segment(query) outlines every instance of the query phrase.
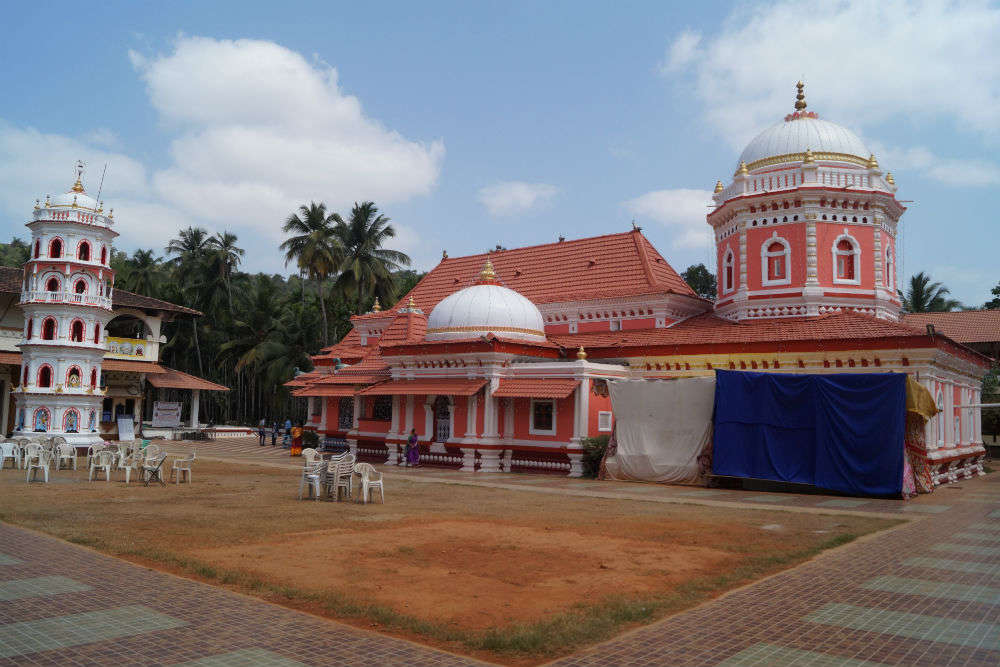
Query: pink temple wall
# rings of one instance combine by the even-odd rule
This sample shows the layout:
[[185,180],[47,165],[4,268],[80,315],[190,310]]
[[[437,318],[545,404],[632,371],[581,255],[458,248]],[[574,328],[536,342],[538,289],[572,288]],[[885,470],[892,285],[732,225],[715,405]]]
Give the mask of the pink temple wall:
[[[778,226],[752,227],[747,229],[747,248],[748,286],[750,290],[792,288],[804,286],[806,276],[806,237],[805,222],[796,224],[783,224]],[[789,273],[791,280],[788,285],[776,285],[764,286],[763,281],[761,250],[762,246],[769,245],[774,235],[788,242],[790,253],[789,258],[790,262]]]

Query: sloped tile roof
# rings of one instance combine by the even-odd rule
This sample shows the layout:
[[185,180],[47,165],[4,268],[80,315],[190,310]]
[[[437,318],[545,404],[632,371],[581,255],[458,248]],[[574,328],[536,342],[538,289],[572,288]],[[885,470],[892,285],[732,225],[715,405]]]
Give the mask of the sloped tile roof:
[[925,332],[927,324],[933,324],[936,331],[960,343],[989,343],[1000,342],[1000,310],[979,310],[977,311],[964,311],[929,313],[910,313],[904,314],[902,321],[906,325]]
[[427,313],[444,297],[475,282],[487,259],[491,261],[501,284],[518,292],[537,304],[671,292],[698,298],[694,292],[638,230],[588,238],[444,259],[392,308],[401,308],[411,295],[417,306]]
[[500,380],[498,387],[492,394],[496,397],[539,398],[547,398],[560,399],[568,397],[576,388],[580,384],[579,380],[571,379],[523,378],[506,378]]
[[370,384],[388,379],[390,377],[389,366],[375,350],[372,354],[355,364],[336,371],[332,374],[325,375],[311,385],[329,385],[348,384],[352,385],[365,384]]
[[456,396],[470,396],[474,394],[486,384],[486,379],[438,378],[440,379],[408,380],[401,380],[385,382],[363,390],[358,393],[364,395],[415,395],[442,394]]
[[423,313],[406,309],[397,314],[392,323],[383,333],[379,341],[380,345],[404,344],[421,342],[426,332],[427,326],[427,317]]
[[179,371],[164,367],[165,372],[160,374],[152,374],[147,378],[151,385],[155,387],[216,391],[230,391],[228,387]]
[[[113,292],[112,305],[120,307],[127,307],[168,311],[199,316],[203,314],[199,311],[161,300],[129,292],[121,289],[115,288]],[[20,294],[23,274],[21,268],[9,267],[0,267],[0,293],[11,293]]]
[[326,374],[314,371],[313,371],[311,372],[307,372],[296,376],[291,380],[285,383],[285,386],[292,387],[303,387],[322,378]]
[[371,352],[375,346],[362,346],[360,343],[360,332],[356,329],[352,328],[340,342],[331,346],[322,349],[319,355],[315,356],[313,360],[320,359],[325,359],[330,360],[339,358],[343,361],[348,362],[359,360]]
[[106,359],[102,361],[102,371],[119,371],[156,374],[165,373],[169,369],[154,362],[113,359]]
[[298,389],[292,392],[292,395],[296,397],[325,397],[334,396],[347,397],[352,396],[357,392],[353,385],[327,385],[319,386],[314,384],[312,385]]

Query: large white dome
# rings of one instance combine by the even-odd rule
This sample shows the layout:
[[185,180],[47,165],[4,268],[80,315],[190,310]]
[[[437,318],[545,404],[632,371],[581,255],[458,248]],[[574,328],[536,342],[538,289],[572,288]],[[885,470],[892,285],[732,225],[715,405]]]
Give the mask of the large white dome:
[[789,161],[798,161],[806,150],[811,150],[818,159],[837,159],[837,156],[850,156],[866,163],[871,153],[858,136],[846,128],[835,123],[811,117],[800,117],[781,122],[763,131],[747,145],[740,157],[740,161],[746,164],[749,169],[754,169],[757,162],[781,156],[789,156]]
[[515,291],[495,283],[481,281],[480,283],[460,290],[441,300],[433,309],[428,318],[425,340],[445,340],[477,337],[492,334],[504,338],[510,338],[540,342],[545,340],[543,317],[537,307],[528,299]]

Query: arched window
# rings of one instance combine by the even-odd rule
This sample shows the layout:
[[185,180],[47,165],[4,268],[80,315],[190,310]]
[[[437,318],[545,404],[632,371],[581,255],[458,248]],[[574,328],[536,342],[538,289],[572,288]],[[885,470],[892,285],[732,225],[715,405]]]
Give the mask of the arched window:
[[67,374],[67,378],[66,383],[69,388],[79,388],[81,385],[82,377],[81,368],[74,366],[70,368]]
[[100,332],[101,328],[100,323],[95,323],[94,330],[94,343],[99,345],[100,341]]
[[895,286],[895,268],[893,260],[892,248],[886,248],[885,273],[884,283],[887,289],[892,290]]
[[54,340],[56,335],[56,321],[52,318],[48,318],[43,321],[42,328],[42,340]]
[[834,278],[835,283],[860,284],[860,252],[858,243],[854,238],[847,234],[845,229],[845,234],[838,237],[835,241],[832,249]]
[[734,286],[734,255],[732,249],[728,249],[723,264],[723,292],[728,292],[733,290]]
[[46,283],[46,291],[51,292],[56,292],[60,290],[60,283],[58,279],[52,276]]
[[90,261],[90,244],[86,241],[81,241],[78,247],[77,256],[80,261]]
[[106,246],[102,246],[101,253],[101,264],[107,264],[107,250]]
[[51,387],[52,379],[52,368],[48,365],[44,365],[40,367],[38,373],[37,386],[45,388]]
[[63,244],[61,239],[56,238],[51,241],[49,247],[49,258],[61,258],[63,250]]
[[766,239],[761,248],[761,259],[762,283],[765,286],[790,284],[790,245],[785,239],[778,237],[775,232],[770,238]]
[[73,320],[71,327],[70,340],[73,342],[82,342],[84,337],[84,323],[80,320]]
[[28,319],[27,326],[26,339],[28,340],[32,339],[33,335],[33,319]]
[[40,254],[40,240],[36,240],[34,248],[34,252],[33,254],[35,259],[39,258]]
[[63,419],[63,430],[67,433],[75,433],[79,432],[80,424],[80,414],[78,410],[74,408],[70,408],[65,413]]
[[85,280],[79,279],[74,286],[74,292],[77,294],[85,294],[87,290],[87,284]]

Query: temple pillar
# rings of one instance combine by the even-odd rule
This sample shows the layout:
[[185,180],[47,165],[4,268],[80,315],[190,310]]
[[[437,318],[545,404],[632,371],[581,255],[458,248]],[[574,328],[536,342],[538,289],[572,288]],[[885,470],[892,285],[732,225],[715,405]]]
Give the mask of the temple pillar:
[[570,463],[570,470],[567,476],[577,478],[583,476],[583,468],[582,464],[583,452],[579,453],[569,453],[568,455]]
[[478,406],[478,394],[475,394],[467,398],[467,421],[464,436],[466,438],[476,438],[476,429]]
[[480,460],[480,472],[491,473],[497,473],[502,472],[501,467],[501,458],[502,450],[486,449],[479,450]]
[[589,427],[589,406],[590,380],[587,378],[582,378],[579,386],[577,387],[574,399],[574,426],[572,442],[579,443],[588,437]]
[[484,427],[483,438],[492,439],[499,439],[498,422],[497,399],[493,398],[494,385],[499,382],[495,379],[489,382],[485,387],[484,406]]
[[385,444],[387,449],[387,457],[384,463],[386,465],[392,466],[399,465],[399,448],[397,443],[386,440]]
[[406,407],[404,429],[408,437],[410,432],[414,427],[414,409],[415,403],[413,395],[406,395]]
[[199,421],[200,399],[200,389],[193,389],[192,391],[190,417],[190,428],[197,429]]
[[462,448],[462,465],[460,470],[464,472],[475,472],[475,460],[476,452],[475,448]]

